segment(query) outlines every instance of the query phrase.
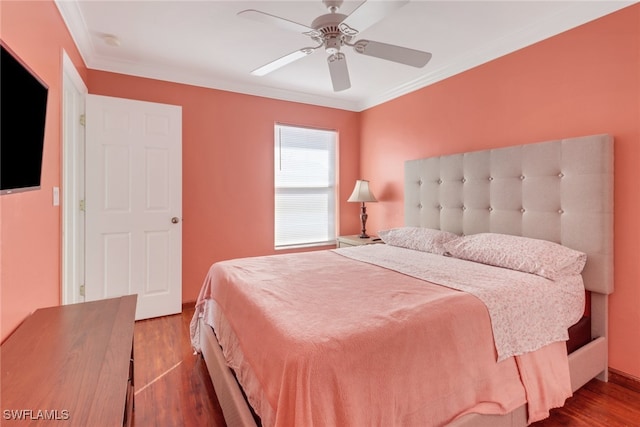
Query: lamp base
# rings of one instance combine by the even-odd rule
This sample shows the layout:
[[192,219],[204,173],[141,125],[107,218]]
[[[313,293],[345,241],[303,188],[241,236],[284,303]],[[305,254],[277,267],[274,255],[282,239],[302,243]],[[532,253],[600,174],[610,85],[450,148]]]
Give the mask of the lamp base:
[[364,202],[362,202],[361,209],[360,217],[361,223],[361,233],[358,238],[369,238],[369,235],[367,235],[366,230],[366,223],[368,216],[366,212],[366,207]]

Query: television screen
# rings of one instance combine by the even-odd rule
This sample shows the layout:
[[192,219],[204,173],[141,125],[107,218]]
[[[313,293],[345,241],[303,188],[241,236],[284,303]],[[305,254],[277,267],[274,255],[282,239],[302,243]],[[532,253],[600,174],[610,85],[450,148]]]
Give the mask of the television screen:
[[4,194],[39,189],[41,184],[41,177],[48,88],[6,45],[0,44],[1,51],[0,62],[0,194]]

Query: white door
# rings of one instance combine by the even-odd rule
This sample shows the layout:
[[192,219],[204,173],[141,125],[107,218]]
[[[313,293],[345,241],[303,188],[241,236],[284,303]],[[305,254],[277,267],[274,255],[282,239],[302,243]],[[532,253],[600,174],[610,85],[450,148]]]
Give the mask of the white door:
[[86,187],[85,191],[86,209],[86,249],[85,292],[87,301],[131,294],[138,294],[136,320],[181,312],[181,267],[182,213],[181,152],[182,136],[181,107],[124,99],[92,95],[88,95],[86,107]]

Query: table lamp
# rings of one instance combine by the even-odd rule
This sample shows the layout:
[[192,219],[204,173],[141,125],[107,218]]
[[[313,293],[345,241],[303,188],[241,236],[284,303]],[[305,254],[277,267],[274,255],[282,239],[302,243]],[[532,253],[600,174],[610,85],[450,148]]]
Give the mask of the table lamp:
[[370,190],[369,185],[369,181],[365,180],[357,180],[353,191],[351,195],[348,200],[348,202],[361,202],[360,222],[361,220],[361,234],[358,236],[361,238],[369,238],[370,236],[366,234],[366,222],[368,217],[366,210],[365,202],[377,202],[377,200]]

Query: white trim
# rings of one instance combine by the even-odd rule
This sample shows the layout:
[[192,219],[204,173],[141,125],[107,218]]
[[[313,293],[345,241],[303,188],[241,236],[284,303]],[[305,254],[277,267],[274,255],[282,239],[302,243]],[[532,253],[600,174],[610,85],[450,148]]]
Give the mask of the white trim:
[[357,104],[356,111],[362,111],[420,89],[511,53],[589,22],[600,17],[615,12],[636,2],[630,1],[619,1],[603,2],[593,1],[588,11],[580,7],[580,1],[569,2],[564,10],[545,20],[522,28],[499,39],[481,49],[469,51],[455,60],[450,62],[440,69],[430,71],[417,79],[391,89],[383,93],[376,94],[363,100]]
[[66,73],[73,83],[76,89],[81,93],[85,95],[89,92],[84,82],[72,61],[64,49],[62,50],[63,73]]
[[96,70],[128,75],[165,81],[197,86],[206,88],[262,97],[346,110],[351,111],[356,111],[357,103],[355,99],[345,99],[271,87],[234,82],[218,79],[209,74],[199,74],[183,70],[178,67],[168,66],[160,67],[154,64],[135,63],[99,58],[86,64],[90,68]]
[[91,40],[91,36],[79,6],[79,2],[74,0],[73,1],[65,0],[55,0],[54,2],[59,11],[62,18],[74,42],[77,47],[84,62],[88,67],[94,56],[95,58],[95,50]]
[[[84,188],[83,181],[84,159],[81,155],[82,151],[77,148],[79,141],[78,132],[82,132],[76,127],[69,129],[69,123],[79,123],[79,115],[84,113],[84,100],[88,92],[85,84],[67,53],[62,49],[62,93],[61,97],[62,109],[61,129],[62,149],[61,159],[62,183],[61,224],[62,234],[61,243],[62,247],[61,266],[61,294],[62,304],[70,304],[80,302],[84,299],[79,294],[80,283],[78,277],[83,270],[84,257],[83,248],[78,247],[77,240],[83,238],[84,224],[81,216],[77,215],[79,208],[77,201]],[[70,100],[66,95],[69,83],[73,86],[73,90],[80,94],[80,98]]]
[[486,45],[484,49],[469,51],[439,69],[425,68],[425,74],[414,80],[380,93],[358,99],[353,97],[322,95],[264,86],[257,84],[232,82],[213,77],[211,73],[203,74],[186,71],[177,66],[161,66],[130,61],[115,60],[98,55],[80,8],[78,0],[55,0],[56,5],[88,68],[98,70],[167,81],[257,96],[359,112],[417,90],[515,51],[636,3],[638,1],[590,1],[590,7],[584,8],[584,1],[569,1],[564,9],[555,15],[533,25],[528,26]]
[[[279,124],[274,125],[274,246],[276,250],[290,249],[300,247],[327,246],[336,240],[337,170],[338,166],[337,153],[338,131]],[[313,215],[318,223],[304,225],[290,216],[294,211],[297,217],[308,211],[309,196],[314,201],[318,196],[327,198],[326,212],[321,206]],[[327,165],[323,162],[326,155]],[[287,156],[293,156],[286,162]],[[310,162],[310,157],[316,160]],[[328,176],[322,175],[328,172]]]

